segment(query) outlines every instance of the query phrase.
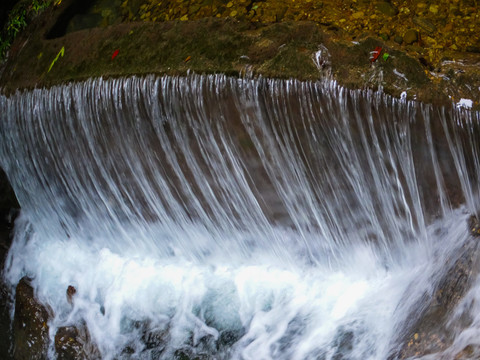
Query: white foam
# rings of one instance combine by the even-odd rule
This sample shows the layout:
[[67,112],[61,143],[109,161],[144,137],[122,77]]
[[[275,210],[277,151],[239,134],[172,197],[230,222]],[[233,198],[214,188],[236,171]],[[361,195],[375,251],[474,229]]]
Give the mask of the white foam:
[[[61,241],[25,232],[28,222],[24,215],[17,222],[17,232],[24,231],[23,239],[17,236],[10,258],[11,264],[6,276],[13,285],[25,273],[36,274],[34,282],[40,298],[54,309],[56,316],[51,324],[52,328],[85,321],[92,336],[106,359],[117,357],[121,349],[129,346],[141,354],[143,348],[138,331],[133,324],[148,321],[151,327],[168,330],[170,338],[168,345],[171,350],[190,344],[197,347],[206,336],[217,342],[222,331],[233,330],[244,333],[229,357],[243,359],[304,359],[318,351],[339,352],[338,338],[351,333],[355,346],[346,356],[353,359],[384,359],[396,327],[403,322],[409,312],[398,312],[399,307],[408,309],[423,293],[435,272],[435,264],[443,265],[443,259],[431,260],[436,250],[415,242],[408,248],[401,261],[386,264],[370,246],[362,245],[351,248],[350,257],[333,269],[327,263],[313,266],[300,264],[297,268],[286,267],[280,262],[259,255],[254,262],[246,260],[243,264],[229,266],[212,258],[204,264],[196,264],[178,257],[165,258],[144,254],[115,253],[106,248],[98,250],[92,248],[87,242],[72,238]],[[439,226],[451,226],[449,236],[465,230],[458,225],[465,216],[460,212],[445,225],[445,221]],[[452,245],[448,236],[436,238],[436,247],[448,252]],[[77,289],[72,310],[66,299],[65,291],[70,284]],[[438,232],[435,225],[430,231]]]
[[462,108],[471,109],[473,105],[473,101],[471,99],[467,99],[461,98],[459,102],[455,105],[457,105],[457,107]]

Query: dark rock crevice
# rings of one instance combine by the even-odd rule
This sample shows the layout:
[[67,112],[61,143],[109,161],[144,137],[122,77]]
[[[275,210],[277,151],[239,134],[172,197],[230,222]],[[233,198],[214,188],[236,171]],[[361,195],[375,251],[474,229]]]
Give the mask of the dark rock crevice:
[[[11,243],[13,223],[15,216],[18,212],[19,205],[12,188],[4,171],[0,167],[0,269],[3,269],[6,257]],[[12,331],[10,317],[11,299],[10,293],[8,287],[0,279],[0,358],[7,360],[12,358],[13,342]]]
[[58,38],[63,36],[67,33],[67,29],[70,23],[74,17],[80,14],[86,14],[90,9],[93,5],[95,0],[73,0],[65,9],[58,18],[56,22],[50,30],[46,33],[46,39],[53,39]]

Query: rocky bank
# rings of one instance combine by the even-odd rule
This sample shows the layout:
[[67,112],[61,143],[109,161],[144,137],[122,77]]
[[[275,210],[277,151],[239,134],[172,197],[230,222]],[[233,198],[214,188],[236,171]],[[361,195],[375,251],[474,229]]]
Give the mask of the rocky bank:
[[390,94],[431,103],[446,104],[468,98],[474,110],[479,108],[480,90],[480,53],[478,27],[480,20],[475,1],[454,0],[435,2],[353,0],[349,1],[275,0],[252,1],[202,0],[177,1],[139,0],[91,0],[87,1],[63,0],[57,5],[52,5],[33,19],[32,23],[18,36],[12,47],[0,78],[0,87],[5,94],[21,89],[47,86],[99,76],[110,77],[153,73],[160,74],[215,73],[219,72],[237,76],[259,76],[316,80],[327,77],[349,88],[380,88]]

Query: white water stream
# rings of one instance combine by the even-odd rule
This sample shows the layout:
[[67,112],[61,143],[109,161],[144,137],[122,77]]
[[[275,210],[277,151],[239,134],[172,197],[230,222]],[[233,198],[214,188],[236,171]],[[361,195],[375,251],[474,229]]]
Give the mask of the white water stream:
[[[38,297],[56,312],[50,326],[52,340],[58,327],[84,322],[104,359],[172,359],[176,350],[217,359],[317,359],[321,360],[397,358],[404,339],[470,238],[467,217],[477,213],[480,169],[478,141],[479,115],[459,109],[439,109],[366,91],[348,91],[328,82],[320,83],[260,79],[250,80],[197,75],[184,78],[156,77],[98,80],[0,97],[0,165],[6,171],[22,207],[4,275],[13,287],[23,275],[31,275]],[[469,303],[472,319],[468,328],[455,330],[453,345],[436,357],[451,358],[466,345],[480,343],[480,320],[475,309],[480,289],[475,283],[452,315],[454,320]],[[73,308],[64,295],[69,284],[77,288]]]

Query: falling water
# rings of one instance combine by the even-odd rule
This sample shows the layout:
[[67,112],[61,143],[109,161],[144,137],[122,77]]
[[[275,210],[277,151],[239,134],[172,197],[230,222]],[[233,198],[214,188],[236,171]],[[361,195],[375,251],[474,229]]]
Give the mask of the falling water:
[[[466,219],[479,211],[479,115],[453,108],[440,108],[392,98],[378,92],[345,90],[332,82],[307,82],[194,75],[187,77],[133,77],[125,79],[100,79],[0,97],[0,165],[6,171],[23,210],[15,225],[15,237],[4,273],[12,288],[24,274],[32,277],[38,297],[55,311],[49,327],[52,340],[58,327],[85,323],[103,359],[170,359],[177,350],[218,359],[380,359],[397,358],[403,337],[423,312],[442,278],[470,239]],[[454,334],[458,340],[445,353],[458,351],[480,332],[479,320],[473,319],[469,329]],[[70,284],[77,288],[73,306],[68,303],[64,292]],[[474,284],[465,299],[478,300],[480,285]]]

